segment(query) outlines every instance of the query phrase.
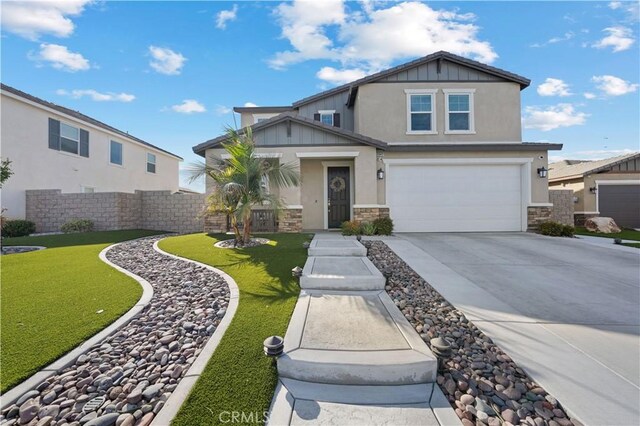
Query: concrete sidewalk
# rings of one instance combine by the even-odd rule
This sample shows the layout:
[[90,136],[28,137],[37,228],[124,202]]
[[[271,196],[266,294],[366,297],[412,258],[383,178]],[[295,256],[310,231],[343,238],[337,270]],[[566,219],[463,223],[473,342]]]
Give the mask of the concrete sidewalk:
[[573,239],[550,238],[527,234],[407,234],[383,239],[402,259],[489,336],[572,414],[587,425],[637,425],[640,420],[640,317],[638,303],[640,291],[640,252],[625,252],[597,246]]

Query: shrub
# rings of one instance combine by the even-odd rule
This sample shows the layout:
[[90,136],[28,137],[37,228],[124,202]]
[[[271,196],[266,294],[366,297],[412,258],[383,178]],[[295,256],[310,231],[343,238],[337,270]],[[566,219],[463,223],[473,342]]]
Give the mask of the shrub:
[[361,226],[361,231],[363,235],[368,236],[374,235],[376,232],[376,228],[374,224],[372,223],[366,222],[368,223],[363,223]]
[[393,231],[393,223],[391,218],[387,217],[382,217],[384,218],[379,218],[374,220],[373,224],[376,229],[376,233],[379,235],[391,235]]
[[341,226],[342,234],[348,236],[357,235],[361,235],[362,231],[360,223],[357,221],[344,221]]
[[561,223],[550,221],[539,224],[539,231],[541,235],[556,236],[573,237],[575,233],[575,229],[573,226],[561,224]]
[[19,237],[26,236],[30,234],[35,232],[36,226],[34,222],[25,220],[18,219],[16,220],[6,220],[2,227],[2,236],[11,238],[12,237]]
[[93,220],[86,219],[73,219],[62,225],[61,230],[62,232],[66,233],[85,232],[89,232],[93,230],[94,226]]

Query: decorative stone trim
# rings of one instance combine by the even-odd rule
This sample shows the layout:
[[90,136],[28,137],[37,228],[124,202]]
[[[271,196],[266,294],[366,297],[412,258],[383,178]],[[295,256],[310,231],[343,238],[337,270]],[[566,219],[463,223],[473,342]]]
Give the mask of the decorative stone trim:
[[297,209],[289,208],[287,209],[281,210],[279,219],[278,224],[278,231],[281,232],[293,233],[297,233],[302,231],[302,209]]
[[574,225],[574,212],[573,191],[569,189],[553,189],[549,191],[549,198],[553,206],[551,213],[551,221],[558,222],[567,225]]
[[385,217],[389,217],[389,207],[366,207],[362,208],[358,207],[353,207],[353,217],[355,221],[362,222],[372,222],[376,219]]
[[527,228],[529,231],[533,231],[537,230],[540,224],[547,221],[551,220],[552,207],[543,207],[529,206],[527,209]]

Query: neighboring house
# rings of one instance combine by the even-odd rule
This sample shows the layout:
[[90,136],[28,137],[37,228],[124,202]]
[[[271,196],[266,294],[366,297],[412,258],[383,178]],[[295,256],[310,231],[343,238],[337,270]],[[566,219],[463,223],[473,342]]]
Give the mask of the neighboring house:
[[[547,150],[561,150],[562,144],[521,142],[521,91],[531,83],[524,77],[445,52],[438,52],[419,59],[303,99],[285,107],[236,108],[243,126],[251,126],[259,154],[272,161],[293,162],[299,166],[302,179],[301,187],[282,189],[280,195],[288,205],[280,219],[280,230],[321,229],[337,228],[346,220],[370,221],[378,217],[390,215],[398,232],[523,231],[549,218],[550,212],[546,174]],[[224,154],[220,144],[227,140],[225,134],[194,147],[194,152],[207,158]],[[222,222],[212,220],[209,229]]]
[[12,175],[4,184],[2,190],[2,207],[7,209],[5,216],[9,218],[25,218],[25,191],[39,189],[59,189],[64,193],[97,192],[133,192],[137,190],[167,190],[175,192],[179,189],[179,163],[182,159],[178,156],[76,111],[43,100],[3,84],[1,88],[1,156],[11,160]]
[[581,226],[587,218],[597,216],[612,217],[620,227],[640,228],[640,153],[630,154],[596,161],[566,160],[549,165],[549,183],[550,189],[571,189],[574,193],[574,204],[575,208],[574,219],[576,225]]

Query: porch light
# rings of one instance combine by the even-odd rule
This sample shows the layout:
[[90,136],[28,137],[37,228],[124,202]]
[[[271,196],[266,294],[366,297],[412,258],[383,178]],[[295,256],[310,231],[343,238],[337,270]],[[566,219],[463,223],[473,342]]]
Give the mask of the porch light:
[[548,169],[543,166],[543,167],[537,169],[538,176],[541,178],[546,178],[547,176]]
[[436,356],[438,364],[438,369],[442,370],[444,366],[444,360],[451,356],[452,350],[451,345],[445,339],[441,337],[437,337],[430,340],[430,344],[432,353]]
[[280,356],[283,352],[284,346],[284,339],[279,336],[271,336],[264,340],[263,345],[263,349],[266,356],[272,357],[276,357]]
[[379,180],[383,180],[385,175],[385,173],[383,169],[381,168],[377,170],[377,179]]
[[597,190],[598,188],[594,186],[595,187],[590,187],[589,189],[590,193],[595,194],[597,193]]

